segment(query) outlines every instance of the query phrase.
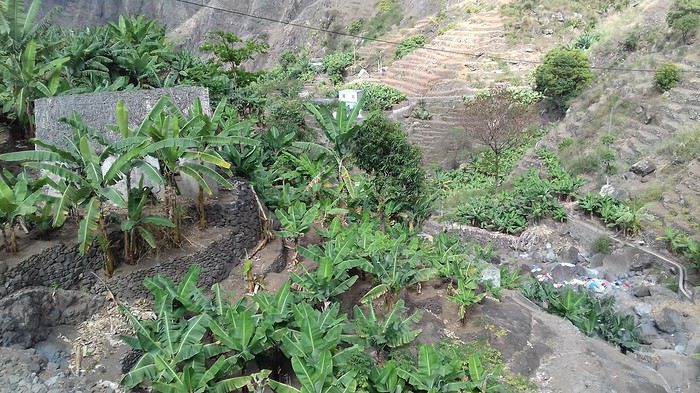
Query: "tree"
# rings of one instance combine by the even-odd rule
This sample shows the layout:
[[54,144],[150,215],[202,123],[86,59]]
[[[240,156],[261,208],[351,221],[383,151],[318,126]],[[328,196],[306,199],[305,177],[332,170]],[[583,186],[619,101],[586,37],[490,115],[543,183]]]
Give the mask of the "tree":
[[242,63],[248,60],[252,60],[256,55],[266,53],[269,48],[269,44],[256,40],[244,40],[234,33],[229,32],[218,31],[210,34],[209,39],[199,48],[203,52],[212,54],[216,57],[216,61],[229,70],[226,73],[240,85],[246,85],[255,79],[258,74],[245,71],[242,67]]
[[537,68],[535,72],[535,90],[543,94],[557,109],[564,110],[568,107],[570,100],[578,95],[594,77],[590,67],[589,61],[587,56],[583,50],[576,48],[555,48],[545,56],[544,63]]
[[478,96],[466,105],[465,122],[467,133],[479,143],[487,147],[493,156],[493,175],[496,181],[496,186],[500,185],[501,177],[501,162],[502,156],[506,151],[515,147],[520,143],[526,130],[536,119],[534,111],[529,107],[513,100],[510,92],[503,88],[496,88],[491,90],[489,94]]
[[675,0],[667,16],[667,21],[670,27],[681,32],[684,41],[688,43],[690,38],[695,35],[696,32],[700,26],[700,0]]
[[391,217],[402,212],[415,212],[419,206],[426,193],[425,173],[422,166],[422,155],[420,149],[409,142],[406,134],[402,129],[400,125],[388,119],[381,113],[377,112],[369,116],[359,127],[357,134],[353,139],[352,150],[353,158],[356,165],[372,177],[371,182],[380,212],[387,212],[387,207],[392,206],[391,213],[382,215]]

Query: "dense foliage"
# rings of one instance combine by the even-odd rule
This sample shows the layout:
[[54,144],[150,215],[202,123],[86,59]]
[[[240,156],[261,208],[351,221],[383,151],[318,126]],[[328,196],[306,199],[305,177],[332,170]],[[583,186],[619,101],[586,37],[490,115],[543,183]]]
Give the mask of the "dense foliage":
[[543,94],[556,108],[565,109],[568,107],[570,100],[580,94],[583,90],[592,80],[594,76],[591,70],[588,57],[583,50],[576,48],[555,48],[546,55],[543,64],[537,67],[535,74],[535,90]]
[[422,165],[422,155],[420,149],[409,142],[406,134],[400,125],[389,120],[379,113],[373,113],[363,122],[353,140],[352,149],[353,158],[358,167],[363,170],[369,175],[372,186],[373,195],[380,211],[387,211],[389,217],[405,212],[411,212],[420,216],[425,216],[428,212],[418,210],[423,206],[427,205],[424,201],[427,197],[428,190]]
[[677,254],[682,255],[696,266],[696,268],[700,269],[700,242],[692,238],[689,234],[669,228],[667,228],[662,239],[667,243],[669,250]]
[[634,316],[621,314],[615,310],[614,297],[598,297],[589,291],[566,287],[558,289],[550,283],[534,281],[524,288],[523,292],[529,299],[545,308],[550,312],[569,320],[584,333],[589,336],[598,336],[620,347],[623,352],[636,350],[639,346],[640,331]]
[[395,105],[407,99],[406,95],[395,89],[389,86],[381,84],[368,82],[356,82],[347,85],[343,88],[362,90],[365,101],[365,108],[370,111],[378,111],[389,110]]
[[401,59],[415,50],[424,46],[427,41],[427,37],[421,34],[420,35],[416,35],[403,39],[399,44],[395,52],[394,57],[396,59]]
[[700,26],[700,1],[696,0],[674,0],[673,4],[667,16],[667,21],[670,27],[682,33],[683,39],[687,41],[694,36]]
[[641,209],[636,209],[611,196],[603,196],[596,194],[588,194],[578,199],[578,207],[592,216],[597,216],[609,227],[614,228],[623,232],[627,235],[637,234],[641,229],[641,222],[642,214]]
[[343,82],[343,74],[346,69],[353,64],[353,54],[349,52],[339,52],[335,53],[332,53],[324,57],[323,62],[324,70],[334,84],[339,84]]
[[655,84],[658,89],[663,92],[667,91],[677,86],[680,82],[680,70],[678,66],[672,63],[667,63],[657,69],[655,75]]

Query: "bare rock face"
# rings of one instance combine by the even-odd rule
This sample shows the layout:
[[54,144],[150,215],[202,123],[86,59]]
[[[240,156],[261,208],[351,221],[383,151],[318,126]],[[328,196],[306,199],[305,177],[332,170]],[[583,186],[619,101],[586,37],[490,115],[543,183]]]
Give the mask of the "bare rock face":
[[18,345],[24,348],[28,348],[47,337],[53,326],[77,324],[89,318],[105,302],[103,297],[80,292],[40,287],[19,290],[0,301],[0,346]]
[[[342,40],[348,42],[354,39],[267,20],[262,20],[224,11],[229,10],[295,24],[345,33],[352,20],[370,18],[378,12],[376,0],[207,0],[198,2],[209,7],[203,7],[170,0],[116,0],[104,1],[82,0],[44,0],[44,12],[56,7],[62,7],[62,12],[53,20],[61,25],[73,27],[103,24],[117,19],[119,15],[141,15],[156,19],[166,25],[172,39],[177,43],[191,49],[198,48],[208,33],[216,30],[232,31],[243,37],[252,37],[266,40],[271,46],[268,56],[262,56],[253,66],[261,67],[272,65],[283,51],[308,48],[322,53],[326,47],[333,46]],[[400,0],[399,5],[404,20],[423,18],[437,13],[440,8],[439,2],[429,2],[418,0]]]

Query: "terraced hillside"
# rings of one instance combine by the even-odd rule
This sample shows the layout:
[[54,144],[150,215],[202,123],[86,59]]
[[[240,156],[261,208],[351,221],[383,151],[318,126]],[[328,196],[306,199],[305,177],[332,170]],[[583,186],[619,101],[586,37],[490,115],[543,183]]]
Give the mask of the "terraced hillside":
[[[563,159],[573,171],[583,174],[591,181],[589,189],[596,190],[607,182],[615,187],[620,197],[636,199],[648,214],[647,227],[659,229],[671,225],[690,231],[698,231],[697,217],[700,212],[700,74],[700,45],[697,41],[687,44],[670,33],[665,24],[668,2],[652,0],[640,1],[636,14],[630,14],[619,22],[629,27],[627,34],[637,34],[641,37],[639,48],[629,53],[620,50],[621,41],[627,36],[622,32],[614,39],[601,43],[593,55],[599,66],[653,70],[664,63],[673,62],[683,70],[680,85],[663,94],[654,84],[654,72],[609,71],[600,75],[592,87],[574,102],[562,123],[544,142],[551,147],[560,150]],[[601,140],[609,134],[613,142],[611,147],[615,156],[611,171],[605,174],[600,153],[604,151]]]

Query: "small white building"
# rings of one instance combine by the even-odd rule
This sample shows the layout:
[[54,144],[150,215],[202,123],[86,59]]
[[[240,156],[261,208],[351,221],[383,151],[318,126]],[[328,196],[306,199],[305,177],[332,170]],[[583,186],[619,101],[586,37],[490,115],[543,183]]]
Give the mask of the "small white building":
[[363,95],[363,90],[345,89],[339,91],[338,96],[338,101],[345,103],[348,110],[352,111],[356,107]]

